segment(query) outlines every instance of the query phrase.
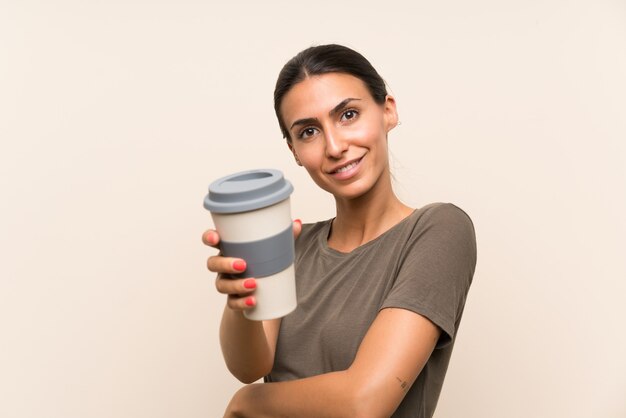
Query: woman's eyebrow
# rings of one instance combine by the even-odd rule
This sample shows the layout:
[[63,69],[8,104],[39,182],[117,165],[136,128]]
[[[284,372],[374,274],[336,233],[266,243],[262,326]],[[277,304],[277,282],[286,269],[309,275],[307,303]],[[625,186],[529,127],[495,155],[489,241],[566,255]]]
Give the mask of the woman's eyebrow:
[[316,118],[303,118],[305,119],[301,119],[297,120],[291,125],[290,130],[294,128],[294,127],[298,125],[302,125],[313,124],[318,122],[318,119]]
[[331,116],[331,117],[335,115],[344,108],[352,101],[357,101],[361,99],[355,98],[346,98],[337,105],[329,112],[329,116]]
[[[334,116],[344,108],[352,101],[357,101],[362,99],[356,98],[346,98],[329,111],[329,116]],[[292,129],[298,125],[303,125],[316,123],[320,121],[316,118],[304,118],[296,120],[291,126],[290,129]]]

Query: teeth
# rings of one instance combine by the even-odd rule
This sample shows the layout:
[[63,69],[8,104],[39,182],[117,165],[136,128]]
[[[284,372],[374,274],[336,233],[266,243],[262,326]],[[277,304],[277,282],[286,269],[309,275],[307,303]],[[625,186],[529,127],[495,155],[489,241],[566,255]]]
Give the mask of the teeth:
[[358,161],[351,163],[346,166],[340,168],[335,171],[337,173],[341,173],[349,170],[354,167],[358,164]]

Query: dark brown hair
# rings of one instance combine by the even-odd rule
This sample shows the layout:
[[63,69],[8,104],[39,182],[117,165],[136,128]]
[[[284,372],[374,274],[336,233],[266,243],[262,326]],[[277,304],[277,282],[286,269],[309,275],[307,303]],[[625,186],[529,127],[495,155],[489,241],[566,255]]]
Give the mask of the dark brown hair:
[[376,103],[384,104],[387,94],[387,90],[384,81],[368,60],[359,53],[345,46],[333,44],[310,47],[300,52],[286,63],[279,74],[274,92],[274,107],[283,136],[287,141],[292,142],[280,113],[280,107],[283,99],[290,89],[307,77],[329,73],[343,73],[351,75],[363,81]]

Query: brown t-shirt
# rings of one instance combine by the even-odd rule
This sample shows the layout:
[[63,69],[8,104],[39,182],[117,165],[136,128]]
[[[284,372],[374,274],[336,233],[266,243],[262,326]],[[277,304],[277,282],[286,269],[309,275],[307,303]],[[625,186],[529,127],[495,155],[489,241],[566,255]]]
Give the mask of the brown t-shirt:
[[296,257],[295,262],[298,306],[295,311],[282,319],[273,370],[265,380],[271,382],[292,380],[347,369],[353,361],[360,343],[380,309],[391,307],[406,309],[427,317],[443,331],[434,351],[415,382],[392,417],[426,418],[433,415],[444,379],[476,263],[476,243],[473,225],[469,217],[455,205],[447,203],[434,203],[416,210],[408,217],[375,239],[348,253],[342,253],[328,247],[327,240],[331,225],[331,220],[305,225],[296,242]]

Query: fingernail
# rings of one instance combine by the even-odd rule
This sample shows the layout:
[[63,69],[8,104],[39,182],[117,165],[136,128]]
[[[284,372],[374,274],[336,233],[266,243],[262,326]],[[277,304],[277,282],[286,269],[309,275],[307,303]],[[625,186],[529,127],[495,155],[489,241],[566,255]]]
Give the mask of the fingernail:
[[256,288],[256,281],[253,279],[246,279],[243,284],[246,289],[252,289]]
[[255,302],[253,297],[249,297],[245,300],[245,304],[248,306],[254,306]]
[[235,270],[242,271],[246,270],[246,265],[245,261],[241,260],[237,260],[233,262],[233,267]]
[[295,222],[297,222],[301,225],[302,225],[302,221],[299,219],[295,219]]

